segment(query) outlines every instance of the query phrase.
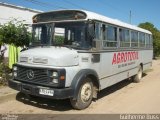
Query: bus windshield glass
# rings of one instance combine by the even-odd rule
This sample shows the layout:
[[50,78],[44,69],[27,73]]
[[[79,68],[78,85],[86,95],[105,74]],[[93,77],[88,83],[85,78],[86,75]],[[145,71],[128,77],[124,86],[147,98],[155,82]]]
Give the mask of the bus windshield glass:
[[63,46],[78,49],[89,49],[91,46],[91,42],[86,38],[87,36],[87,24],[83,22],[62,22],[58,23],[46,24],[41,24],[33,25],[33,40],[31,45],[34,46]]
[[42,46],[49,45],[51,44],[52,32],[52,26],[54,25],[50,24],[36,24],[38,25],[33,25],[32,38],[32,40],[31,45],[33,46],[37,46],[44,45]]

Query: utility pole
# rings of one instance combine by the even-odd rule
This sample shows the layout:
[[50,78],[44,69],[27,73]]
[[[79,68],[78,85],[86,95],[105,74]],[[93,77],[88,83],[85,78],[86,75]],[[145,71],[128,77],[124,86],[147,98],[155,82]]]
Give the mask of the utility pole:
[[132,22],[132,13],[130,9],[129,20],[130,25]]

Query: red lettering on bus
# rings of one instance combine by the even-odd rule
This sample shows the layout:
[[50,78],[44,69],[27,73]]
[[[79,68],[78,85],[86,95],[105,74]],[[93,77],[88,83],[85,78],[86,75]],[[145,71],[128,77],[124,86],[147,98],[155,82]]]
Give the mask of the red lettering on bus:
[[121,55],[122,54],[118,53],[117,58],[117,64],[121,62]]
[[112,60],[112,65],[115,64],[116,64],[116,54],[115,52]]
[[122,63],[125,62],[124,57],[124,52],[122,52],[121,55],[121,61]]
[[112,65],[115,64],[124,63],[128,61],[138,60],[139,59],[138,56],[138,52],[132,51],[134,52],[120,52],[114,53],[112,61]]

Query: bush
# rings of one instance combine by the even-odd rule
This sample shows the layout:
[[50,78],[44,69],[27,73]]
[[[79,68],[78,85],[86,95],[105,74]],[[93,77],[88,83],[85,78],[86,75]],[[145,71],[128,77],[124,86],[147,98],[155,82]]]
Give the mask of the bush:
[[11,71],[7,65],[7,64],[4,63],[6,62],[2,62],[2,58],[0,58],[1,59],[0,62],[0,85],[7,85],[8,81],[9,78],[10,80],[11,76],[9,75],[11,72]]
[[28,46],[29,44],[30,38],[31,40],[31,36],[30,33],[26,30],[28,29],[26,25],[22,23],[24,22],[20,21],[19,21],[15,19],[11,21],[6,24],[2,25],[0,25],[0,44],[4,43],[7,44],[11,44],[17,47],[21,47]]
[[[25,21],[19,21],[15,19],[13,19],[13,20],[3,25],[0,25],[0,47],[1,49],[1,45],[6,44],[10,45],[14,45],[16,47],[20,47],[25,48],[23,47],[28,47],[29,43],[29,42],[31,39],[31,34],[27,31],[28,27],[24,24],[22,23]],[[7,80],[10,79],[10,75],[9,75],[11,71],[8,66],[8,64],[7,66],[8,61],[4,60],[3,56],[0,56],[0,84],[3,85],[7,85]]]

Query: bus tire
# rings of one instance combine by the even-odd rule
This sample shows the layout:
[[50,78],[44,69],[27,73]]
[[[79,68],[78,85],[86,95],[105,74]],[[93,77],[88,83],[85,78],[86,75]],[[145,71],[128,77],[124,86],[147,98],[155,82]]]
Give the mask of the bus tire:
[[142,66],[141,65],[138,67],[138,71],[136,75],[134,76],[133,77],[133,82],[138,83],[141,81],[143,72]]
[[78,92],[78,94],[77,99],[75,99],[71,98],[70,101],[71,104],[74,109],[81,110],[86,108],[91,104],[93,96],[93,83],[90,78],[86,78],[83,83],[82,83]]

